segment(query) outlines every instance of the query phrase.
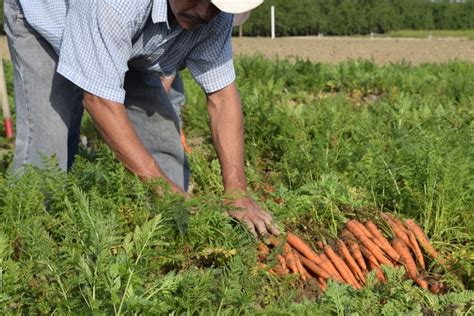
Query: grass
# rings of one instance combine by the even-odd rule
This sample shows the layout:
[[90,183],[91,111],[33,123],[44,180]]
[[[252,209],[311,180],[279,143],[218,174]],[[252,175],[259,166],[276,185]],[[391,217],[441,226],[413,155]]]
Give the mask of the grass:
[[397,31],[390,31],[387,35],[391,37],[397,37],[420,38],[426,38],[430,36],[435,37],[450,37],[465,38],[474,39],[474,30],[399,30]]
[[147,314],[314,315],[366,313],[370,315],[392,314],[470,314],[473,305],[472,256],[474,252],[473,184],[472,107],[474,100],[474,64],[459,62],[437,65],[394,64],[381,66],[362,60],[330,65],[305,62],[271,61],[256,57],[238,59],[236,67],[246,120],[246,169],[250,187],[260,203],[272,212],[280,226],[293,231],[307,239],[333,240],[348,218],[371,219],[377,222],[380,209],[421,221],[435,246],[449,262],[449,269],[431,264],[427,273],[440,277],[450,291],[439,296],[419,289],[403,276],[403,270],[387,270],[388,284],[376,283],[373,277],[361,292],[332,282],[324,295],[319,296],[292,278],[280,278],[256,267],[255,242],[245,229],[224,215],[218,162],[210,141],[203,95],[185,72],[188,100],[184,118],[186,131],[193,150],[190,158],[193,175],[193,199],[185,201],[171,194],[159,198],[153,194],[154,183],[143,183],[128,173],[99,139],[89,120],[84,121],[83,133],[89,138],[90,147],[82,147],[72,170],[66,174],[57,170],[53,158],[46,170],[28,169],[19,177],[10,174],[11,150],[4,140],[0,143],[3,152],[0,179],[0,310],[6,314]]

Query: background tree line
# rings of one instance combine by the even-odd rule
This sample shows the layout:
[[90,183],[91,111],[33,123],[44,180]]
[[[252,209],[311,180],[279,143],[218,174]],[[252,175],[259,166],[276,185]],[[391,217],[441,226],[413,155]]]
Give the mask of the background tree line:
[[385,33],[402,29],[423,30],[447,29],[451,30],[474,29],[474,0],[467,0],[463,2],[457,2],[445,0],[440,1],[416,0],[265,0],[263,4],[255,10],[243,28],[244,34],[248,36],[270,36],[270,8],[273,4],[276,9],[276,32],[278,36],[307,35],[315,35],[319,33],[330,35],[350,35],[376,33]]

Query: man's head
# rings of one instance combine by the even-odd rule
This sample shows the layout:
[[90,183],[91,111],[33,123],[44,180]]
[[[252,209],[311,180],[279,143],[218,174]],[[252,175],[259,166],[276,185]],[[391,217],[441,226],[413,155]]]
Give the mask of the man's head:
[[179,24],[186,30],[191,30],[200,25],[208,23],[211,20],[221,11],[235,14],[249,11],[261,4],[264,0],[168,0],[170,9]]

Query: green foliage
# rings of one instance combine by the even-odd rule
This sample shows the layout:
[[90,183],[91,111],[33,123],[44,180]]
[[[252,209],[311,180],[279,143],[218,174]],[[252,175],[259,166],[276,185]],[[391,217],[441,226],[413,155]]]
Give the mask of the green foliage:
[[[426,64],[414,67],[408,64],[376,65],[368,61],[352,61],[334,65],[281,61],[273,62],[256,57],[237,59],[236,67],[246,120],[246,169],[250,187],[261,204],[271,210],[279,224],[309,238],[332,240],[347,219],[359,216],[375,217],[375,209],[389,210],[420,221],[436,247],[450,262],[449,272],[435,265],[428,266],[428,274],[440,274],[451,291],[442,295],[434,295],[415,286],[405,278],[403,269],[386,271],[388,284],[377,283],[373,274],[362,291],[331,282],[325,295],[318,296],[307,287],[300,289],[293,278],[281,278],[257,267],[254,240],[242,226],[225,215],[220,194],[222,190],[219,165],[210,140],[204,97],[185,72],[189,105],[185,109],[185,128],[194,152],[189,156],[193,173],[193,198],[187,202],[172,194],[157,197],[153,190],[158,183],[145,183],[129,173],[98,137],[88,117],[83,121],[83,131],[89,139],[89,148],[81,147],[72,170],[66,174],[57,169],[53,158],[43,170],[27,168],[15,176],[9,168],[10,158],[6,159],[0,173],[0,307],[2,314],[167,314],[292,315],[363,314],[372,315],[414,314],[469,314],[473,307],[472,254],[474,250],[473,187],[472,105],[474,101],[474,65],[457,61],[441,65]],[[9,156],[12,149],[4,147]]]
[[243,27],[244,34],[248,36],[270,36],[270,7],[275,5],[276,23],[276,32],[278,36],[309,35],[316,35],[320,33],[331,35],[346,35],[367,34],[372,32],[385,33],[402,29],[418,30],[423,29],[465,30],[474,28],[474,1],[470,0],[461,2],[449,1],[403,0],[339,0],[335,1],[317,0],[286,1],[282,0],[267,0],[253,12],[249,20]]

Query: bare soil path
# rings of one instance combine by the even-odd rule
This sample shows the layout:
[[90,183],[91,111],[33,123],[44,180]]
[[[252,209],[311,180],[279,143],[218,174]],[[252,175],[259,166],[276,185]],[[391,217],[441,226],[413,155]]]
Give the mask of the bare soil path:
[[328,37],[290,37],[273,39],[267,38],[256,38],[245,37],[241,38],[233,38],[233,48],[236,55],[260,54],[270,58],[297,58],[308,59],[315,62],[336,63],[350,59],[368,59],[380,64],[393,63],[404,61],[414,64],[427,63],[441,63],[456,59],[465,61],[474,62],[474,41],[466,38],[434,38],[430,39],[398,38],[382,38]]

